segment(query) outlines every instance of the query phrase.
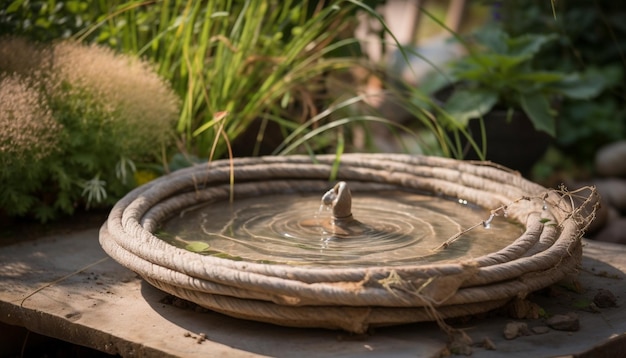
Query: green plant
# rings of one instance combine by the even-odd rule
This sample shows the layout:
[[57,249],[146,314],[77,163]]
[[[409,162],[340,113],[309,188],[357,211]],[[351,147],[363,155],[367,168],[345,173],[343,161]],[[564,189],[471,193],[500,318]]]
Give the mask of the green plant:
[[[327,85],[327,78],[359,66],[369,66],[360,55],[358,42],[352,36],[358,10],[382,19],[371,6],[385,1],[377,0],[283,1],[238,0],[230,2],[209,1],[199,2],[178,0],[162,1],[94,1],[89,7],[75,6],[74,2],[54,3],[54,10],[49,3],[15,0],[7,11],[0,12],[0,23],[11,23],[23,33],[35,38],[47,40],[46,33],[66,34],[72,31],[74,39],[105,44],[126,53],[136,54],[157,65],[159,73],[170,81],[184,103],[178,126],[182,139],[179,149],[188,157],[226,156],[230,144],[235,154],[250,155],[270,153],[284,140],[296,140],[301,144],[298,149],[315,152],[332,150],[343,137],[348,142],[353,132],[363,129],[368,135],[367,143],[372,145],[370,123],[385,123],[394,126],[393,122],[380,118],[365,118],[364,112],[334,113],[321,117],[316,115],[351,95],[358,98],[355,87],[345,86],[339,100],[331,94]],[[325,124],[328,131],[308,136],[306,142],[300,139]],[[88,26],[75,33],[74,20]],[[216,113],[228,112],[228,116],[218,121],[214,119]],[[343,126],[335,126],[331,121],[344,118]],[[26,15],[41,23],[32,27]],[[418,115],[424,118],[422,109],[417,109]],[[294,138],[293,132],[300,133],[300,138]],[[64,29],[62,23],[72,25]]]
[[31,194],[42,189],[46,180],[46,161],[59,152],[64,128],[53,117],[50,107],[34,85],[16,74],[2,74],[0,78],[0,168],[0,212],[4,212],[14,215],[26,215],[39,198]]
[[[78,207],[85,206],[110,205],[134,186],[133,174],[138,166],[158,162],[164,146],[173,140],[173,127],[179,111],[179,100],[164,82],[144,63],[132,57],[117,55],[109,49],[68,42],[60,42],[53,45],[39,46],[20,38],[1,38],[0,43],[0,73],[12,96],[3,96],[0,110],[6,118],[0,121],[2,131],[8,139],[3,138],[0,150],[0,159],[4,165],[0,180],[0,207],[9,216],[33,216],[44,222],[63,214],[70,214]],[[29,141],[36,143],[55,143],[52,150],[30,145],[27,153],[17,145]],[[27,110],[13,108],[22,102]],[[32,111],[45,114],[33,119]],[[40,134],[42,125],[47,135]]]
[[[328,78],[355,68],[371,66],[360,55],[358,41],[351,35],[357,20],[355,15],[358,9],[379,16],[369,5],[377,1],[338,0],[334,1],[279,1],[241,0],[229,2],[164,1],[152,3],[136,2],[119,2],[94,26],[87,29],[76,37],[105,43],[150,59],[159,66],[159,72],[168,78],[183,99],[183,107],[177,127],[184,143],[181,149],[189,155],[202,158],[227,156],[230,144],[236,155],[252,155],[284,152],[286,144],[293,153],[293,143],[298,143],[297,150],[311,152],[325,151],[340,147],[339,143],[345,134],[347,140],[355,126],[366,127],[374,120],[381,124],[386,120],[367,117],[363,111],[327,112],[327,108],[345,108],[338,104],[350,96],[362,102],[354,87],[346,87],[340,98],[331,95],[327,83]],[[342,127],[337,125],[336,119],[344,119]],[[215,116],[226,111],[226,116]],[[320,126],[329,130],[320,131]]]
[[575,72],[550,70],[535,65],[535,60],[544,46],[556,40],[557,36],[553,34],[528,34],[512,37],[497,27],[488,26],[475,33],[471,39],[476,42],[471,45],[462,39],[468,50],[468,55],[449,64],[449,75],[440,82],[442,86],[452,86],[452,93],[443,106],[446,111],[463,126],[472,118],[480,118],[496,107],[502,108],[508,111],[521,110],[528,116],[536,130],[543,131],[552,136],[556,136],[556,110],[552,105],[564,98],[577,99],[590,99],[605,89],[606,83],[596,71]]
[[[592,173],[594,160],[596,151],[606,143],[626,138],[626,111],[623,104],[626,99],[626,28],[623,20],[626,15],[626,3],[620,2],[573,0],[562,2],[553,2],[554,9],[544,0],[520,0],[513,2],[501,2],[498,8],[499,25],[513,36],[531,32],[542,34],[556,34],[557,40],[541,50],[541,55],[536,57],[534,61],[535,66],[563,72],[571,72],[593,70],[607,84],[602,92],[591,101],[565,98],[561,104],[561,110],[558,116],[559,123],[555,145],[553,152],[558,151],[560,160],[550,160],[545,171],[549,173],[562,168],[571,174],[578,170],[588,174]],[[563,167],[563,163],[571,162],[577,165]]]
[[69,37],[78,31],[94,22],[103,8],[102,2],[69,0],[65,1],[45,0],[8,0],[0,8],[0,35],[7,35],[20,36],[33,40],[47,42]]
[[[201,157],[223,157],[228,151],[228,143],[234,141],[255,124],[257,132],[252,135],[252,148],[248,154],[259,154],[265,131],[273,122],[278,125],[280,133],[298,127],[298,122],[317,111],[323,94],[323,76],[326,72],[347,69],[355,64],[354,57],[330,57],[331,53],[354,46],[355,40],[338,41],[339,35],[354,23],[350,13],[355,7],[346,1],[337,1],[326,7],[323,3],[303,1],[270,1],[250,0],[226,2],[162,1],[150,3],[132,1],[119,3],[103,16],[98,26],[87,29],[80,37],[110,44],[132,53],[148,58],[158,66],[159,73],[168,78],[184,100],[177,127],[185,144],[184,150]],[[216,121],[215,114],[227,111],[228,115]]]

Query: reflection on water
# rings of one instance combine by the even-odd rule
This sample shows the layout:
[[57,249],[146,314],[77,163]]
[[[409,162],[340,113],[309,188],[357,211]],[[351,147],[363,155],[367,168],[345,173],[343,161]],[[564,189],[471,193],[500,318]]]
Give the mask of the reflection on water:
[[240,260],[278,264],[357,267],[362,266],[420,264],[475,257],[501,249],[515,240],[523,231],[523,227],[500,217],[494,217],[487,228],[482,226],[467,233],[447,249],[437,251],[433,250],[449,238],[489,217],[489,211],[472,206],[465,201],[454,201],[432,196],[396,191],[387,191],[379,193],[354,193],[352,211],[354,216],[365,228],[358,233],[345,237],[332,233],[327,224],[331,213],[327,210],[320,210],[320,196],[311,194],[266,196],[258,198],[237,199],[234,203],[223,202],[213,203],[186,211],[164,223],[158,236],[174,245],[204,254]]

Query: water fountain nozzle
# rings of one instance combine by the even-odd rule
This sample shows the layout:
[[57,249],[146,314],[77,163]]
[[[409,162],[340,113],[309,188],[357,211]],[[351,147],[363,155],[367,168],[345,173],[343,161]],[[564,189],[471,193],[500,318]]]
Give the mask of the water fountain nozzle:
[[352,220],[352,211],[351,213],[352,199],[351,192],[346,182],[340,181],[331,189],[326,192],[322,198],[323,205],[330,206],[332,209],[332,213],[333,221]]

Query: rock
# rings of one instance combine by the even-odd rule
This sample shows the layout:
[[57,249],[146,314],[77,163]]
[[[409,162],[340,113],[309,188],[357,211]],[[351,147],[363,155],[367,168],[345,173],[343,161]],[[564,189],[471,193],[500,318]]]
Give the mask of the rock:
[[626,180],[612,178],[606,179],[596,180],[594,183],[596,186],[601,197],[606,199],[609,203],[611,205],[615,207],[621,211],[626,211]]
[[449,351],[453,354],[458,355],[468,355],[466,356],[472,355],[473,351],[472,349],[473,341],[465,332],[458,330],[460,331],[453,332],[449,337],[450,341],[447,347]]
[[543,326],[543,325],[541,326],[536,326],[531,329],[534,334],[543,334],[548,333],[550,329],[548,326]]
[[600,313],[601,311],[599,307],[593,302],[591,302],[586,309],[588,311],[594,313]]
[[457,345],[453,344],[448,348],[451,353],[455,355],[460,355],[471,356],[473,352],[473,348],[467,345]]
[[593,302],[597,307],[602,308],[617,307],[617,300],[614,294],[609,290],[603,289],[599,289],[597,293],[594,297]]
[[621,140],[602,147],[596,154],[595,162],[596,170],[600,175],[608,177],[626,177],[626,154],[626,140]]
[[551,328],[556,330],[565,331],[579,331],[580,327],[579,319],[577,313],[571,312],[565,315],[561,314],[555,315],[546,320],[546,324]]
[[609,223],[613,221],[618,220],[621,216],[620,212],[614,207],[609,205],[607,223]]
[[530,330],[528,328],[526,323],[520,322],[514,322],[516,321],[507,323],[503,332],[504,338],[510,340],[514,339],[520,336],[527,336],[531,334]]
[[626,217],[622,217],[611,221],[599,232],[593,236],[593,239],[599,241],[616,243],[621,244],[626,244]]
[[494,342],[488,337],[484,337],[482,343],[482,347],[487,350],[496,350],[496,346]]

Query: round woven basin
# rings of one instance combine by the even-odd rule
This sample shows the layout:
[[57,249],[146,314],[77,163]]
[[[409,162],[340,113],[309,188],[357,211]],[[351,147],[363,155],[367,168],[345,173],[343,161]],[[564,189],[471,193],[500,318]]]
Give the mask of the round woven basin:
[[[545,188],[526,180],[517,174],[491,165],[434,157],[393,154],[343,154],[337,169],[335,156],[324,155],[313,158],[306,156],[240,158],[199,165],[175,172],[135,189],[117,203],[100,231],[100,242],[104,250],[119,263],[136,272],[157,288],[215,311],[236,317],[296,327],[320,327],[364,333],[370,326],[389,325],[433,320],[485,312],[501,306],[511,299],[551,285],[577,269],[582,253],[580,239],[593,211],[584,217],[574,203],[590,199]],[[335,183],[329,180],[335,169],[336,179],[356,184],[359,190],[390,188],[424,192],[442,197],[463,199],[521,224],[523,233],[502,249],[478,257],[426,264],[379,265],[368,267],[308,267],[271,263],[250,262],[200,254],[177,247],[154,235],[163,222],[187,209],[234,198],[269,196],[287,192],[321,192]],[[445,250],[456,241],[450,240],[437,249]]]

